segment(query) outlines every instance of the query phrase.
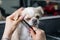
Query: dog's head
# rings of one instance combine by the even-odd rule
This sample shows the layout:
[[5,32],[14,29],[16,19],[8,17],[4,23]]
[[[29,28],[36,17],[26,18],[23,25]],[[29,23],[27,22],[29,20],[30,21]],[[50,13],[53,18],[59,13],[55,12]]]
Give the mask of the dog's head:
[[22,12],[22,15],[26,15],[24,18],[24,20],[26,20],[28,24],[33,25],[37,25],[37,23],[38,23],[40,16],[41,18],[44,13],[42,8],[40,7],[29,7],[25,8]]

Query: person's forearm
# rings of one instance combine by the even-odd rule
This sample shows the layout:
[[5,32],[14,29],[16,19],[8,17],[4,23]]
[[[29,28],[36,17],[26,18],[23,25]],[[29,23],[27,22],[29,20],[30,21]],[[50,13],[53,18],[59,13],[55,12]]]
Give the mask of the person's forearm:
[[[23,19],[25,16],[20,16],[20,14],[23,11],[23,8],[18,9],[18,10],[12,13],[10,16],[7,17],[6,19],[5,30],[4,30],[4,33],[2,39],[1,40],[10,40],[12,36],[12,34],[13,34],[14,30],[17,28],[18,23],[20,23]],[[17,18],[15,19],[15,18]],[[16,20],[16,19],[18,19]]]
[[10,40],[10,37],[3,35],[2,39],[0,40]]
[[7,32],[7,34],[5,31],[1,40],[10,40],[11,39],[11,35]]
[[12,35],[11,35],[10,31],[5,30],[4,32],[1,40],[10,40]]

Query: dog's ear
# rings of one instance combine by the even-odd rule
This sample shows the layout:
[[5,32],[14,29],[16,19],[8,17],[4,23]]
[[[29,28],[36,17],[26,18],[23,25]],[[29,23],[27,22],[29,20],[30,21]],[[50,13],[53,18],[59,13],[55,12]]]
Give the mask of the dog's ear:
[[42,12],[42,16],[44,13],[43,8],[40,6],[36,8],[41,14]]

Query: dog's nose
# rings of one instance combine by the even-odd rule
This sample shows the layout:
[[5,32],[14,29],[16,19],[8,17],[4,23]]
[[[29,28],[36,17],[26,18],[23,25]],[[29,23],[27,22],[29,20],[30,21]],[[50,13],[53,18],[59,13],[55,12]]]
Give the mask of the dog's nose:
[[36,25],[37,23],[37,19],[33,19],[32,22],[33,20],[33,25]]

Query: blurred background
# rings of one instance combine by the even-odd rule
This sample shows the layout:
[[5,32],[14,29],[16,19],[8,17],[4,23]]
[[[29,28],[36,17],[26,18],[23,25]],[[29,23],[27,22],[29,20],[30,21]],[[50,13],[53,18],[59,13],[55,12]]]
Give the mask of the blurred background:
[[42,7],[44,11],[44,15],[43,16],[40,20],[41,21],[39,25],[41,27],[38,27],[42,29],[46,32],[47,40],[60,40],[60,0],[0,0],[0,39],[1,39],[4,29],[5,25],[5,21],[6,17],[10,15],[16,10],[21,7],[36,7],[41,6]]

